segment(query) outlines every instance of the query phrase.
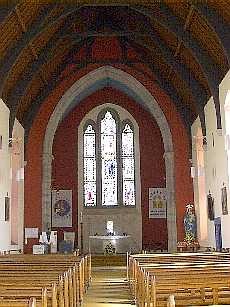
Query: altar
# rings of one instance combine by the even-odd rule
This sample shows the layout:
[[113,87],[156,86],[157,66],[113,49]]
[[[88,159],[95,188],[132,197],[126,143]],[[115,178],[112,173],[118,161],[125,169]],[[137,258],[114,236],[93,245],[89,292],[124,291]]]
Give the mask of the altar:
[[110,253],[114,254],[119,253],[125,253],[130,251],[131,245],[131,236],[129,235],[92,235],[94,236],[89,236],[89,251],[93,254],[103,254]]

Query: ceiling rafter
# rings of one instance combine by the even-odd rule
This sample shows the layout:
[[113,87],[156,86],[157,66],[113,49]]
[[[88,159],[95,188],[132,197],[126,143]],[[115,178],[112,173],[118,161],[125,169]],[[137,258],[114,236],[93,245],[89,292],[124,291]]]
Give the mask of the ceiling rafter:
[[[12,5],[12,11],[21,28],[23,34],[6,53],[0,64],[0,90],[6,87],[6,102],[12,112],[12,123],[17,112],[19,105],[18,97],[25,95],[30,95],[30,85],[34,77],[42,80],[44,89],[49,85],[52,76],[45,78],[48,66],[44,65],[51,60],[53,49],[55,57],[57,50],[51,47],[56,46],[69,35],[69,48],[71,53],[76,42],[92,39],[102,36],[118,38],[122,51],[122,63],[132,66],[141,66],[127,58],[126,42],[131,41],[148,50],[149,58],[149,67],[154,68],[159,80],[164,83],[166,88],[172,88],[174,83],[174,74],[186,83],[186,88],[177,89],[178,98],[182,104],[179,108],[183,109],[186,105],[186,94],[192,105],[196,107],[198,115],[202,118],[205,128],[204,106],[210,93],[205,89],[205,84],[195,71],[191,72],[189,61],[191,57],[191,65],[199,65],[198,73],[206,79],[215,103],[217,123],[217,128],[221,128],[221,121],[218,86],[224,75],[224,71],[228,69],[226,59],[230,60],[230,26],[218,10],[207,3],[194,2],[190,0],[182,17],[186,19],[181,19],[174,8],[167,5],[167,1],[157,1],[151,4],[137,1],[133,5],[132,1],[112,2],[110,6],[98,1],[93,4],[89,1],[79,1],[77,6],[70,4],[62,6],[45,3],[35,16],[28,27],[19,8]],[[219,51],[223,51],[223,61],[218,62],[214,53],[209,50],[207,43],[202,46],[202,41],[193,28],[191,33],[191,24],[194,12],[199,19],[199,23],[208,26],[214,43]],[[10,83],[16,70],[12,69],[25,55],[27,48],[32,56],[21,77],[10,88]],[[160,55],[162,67],[169,68],[169,73],[166,80],[162,78],[160,69],[154,65],[152,57],[155,53]],[[86,21],[88,16],[85,9],[94,10],[90,21],[92,25],[97,17],[106,17],[95,27],[87,28],[91,31],[83,31],[88,25]],[[52,27],[55,31],[50,39],[41,47],[35,43],[41,34],[45,38],[45,33],[50,31]],[[78,69],[93,62],[91,55],[91,46],[87,42],[87,56],[85,61],[76,65]],[[79,18],[83,25],[82,32],[71,35],[69,29],[76,31],[76,27],[72,28],[72,21]],[[186,55],[188,59],[183,58],[184,63],[179,61],[178,57],[182,51],[182,47],[189,51]],[[68,23],[71,28],[66,27],[65,33],[55,28],[64,21],[64,26]],[[175,49],[169,44],[174,41],[167,38],[167,31],[169,37],[177,37],[177,45]],[[165,29],[165,33],[162,37],[160,31],[158,34],[157,24]],[[151,27],[142,27],[142,20],[148,21]],[[137,31],[132,27],[133,19],[138,21],[135,25],[141,31]],[[103,61],[107,64],[113,64],[110,59]],[[118,12],[122,12],[122,19],[118,18]],[[57,12],[52,13],[55,7]],[[154,14],[155,9],[159,14]],[[106,10],[101,9],[102,5]],[[121,6],[123,10],[119,11]],[[163,18],[159,18],[161,14]]]
[[[156,62],[157,61],[153,61],[154,55],[152,58],[152,54],[150,54],[149,50],[144,47],[146,46],[137,43],[136,41],[129,41],[133,48],[139,52],[142,56],[142,62],[146,64],[152,71],[155,76],[158,77],[160,76],[160,79],[165,80],[165,81],[169,86],[169,82],[168,77],[166,73],[163,74],[159,67],[155,64]],[[183,107],[190,110],[191,113],[195,114],[196,110],[195,112],[196,107],[185,103],[183,103]],[[174,88],[173,84],[171,85],[170,85],[180,98],[179,100],[180,102],[183,100],[181,96],[180,95],[179,90],[178,88]]]
[[[51,27],[58,23],[62,20],[70,17],[71,20],[71,16],[82,8],[88,5],[81,5],[79,1],[79,6],[75,7],[70,6],[59,15],[52,19],[52,22],[46,24],[44,21],[45,18],[48,18],[49,14],[56,5],[49,5],[47,10],[44,6],[42,13],[41,12],[35,21],[34,20],[34,25],[31,25],[29,30],[26,33],[22,40],[15,47],[14,53],[11,48],[11,50],[0,63],[0,94],[2,93],[4,81],[6,79],[11,67],[14,63],[22,51],[30,41],[32,41],[37,37],[43,32],[47,30]],[[95,6],[99,6],[96,3]]]
[[[161,75],[160,70],[156,68],[153,64],[146,60],[145,59],[144,64],[148,66],[154,74],[156,74],[157,79],[162,89],[166,91],[173,99],[173,101],[178,111],[183,119],[187,132],[191,131],[190,130],[190,125],[192,117],[191,113],[186,106],[187,111],[185,113],[185,106],[183,103],[175,88],[166,81]],[[27,127],[26,130],[30,127],[34,117],[39,107],[42,102],[57,85],[61,80],[58,80],[58,78],[54,78],[55,82],[51,81],[46,87],[41,90],[36,102],[31,107],[26,118],[23,122],[24,126]],[[87,65],[92,64],[86,62],[82,62],[80,67],[76,66],[72,71],[73,73],[81,68],[82,69],[87,67]],[[68,56],[67,54],[66,59],[60,66],[63,70],[68,64]],[[123,64],[137,68],[130,62]],[[117,64],[121,64],[120,60]],[[108,63],[100,63],[103,64],[110,64]],[[114,62],[112,65],[116,64]],[[93,63],[94,65],[96,62]],[[142,57],[145,58],[145,56]]]
[[[10,49],[12,50],[6,56],[0,63],[0,95],[4,87],[4,82],[7,78],[11,67],[19,56],[22,51],[30,41],[34,40],[41,33],[62,20],[67,19],[69,23],[77,15],[73,13],[75,13],[85,6],[78,6],[73,8],[72,6],[68,7],[61,15],[57,16],[53,19],[51,23],[47,24],[42,20],[48,17],[54,7],[55,6],[49,6],[48,9],[43,9],[43,11],[34,22],[34,26],[32,25],[23,38],[22,41],[18,43],[14,50]],[[6,101],[7,105],[9,103]]]
[[[192,96],[194,101],[192,102],[194,103],[196,108],[197,114],[200,118],[202,130],[205,136],[206,134],[206,126],[205,122],[204,105],[204,101],[202,96],[200,96],[204,94],[202,92],[198,91],[194,89],[191,93]],[[168,66],[169,65],[170,65],[181,79],[186,84],[187,88],[191,90],[191,86],[190,77],[188,72],[186,72],[186,68],[179,65],[174,62],[172,62],[172,56],[170,61],[169,56],[165,56],[165,52],[163,52],[164,58]],[[140,47],[141,45],[149,50],[149,47],[142,42],[140,42]],[[139,42],[136,39],[135,43]],[[150,62],[153,63],[153,61]]]
[[[42,103],[61,81],[62,81],[59,77],[61,72],[65,70],[65,68],[69,65],[68,60],[71,54],[72,50],[70,50],[65,57],[65,60],[56,67],[56,76],[54,77],[41,89],[34,102],[30,107],[30,108],[25,115],[22,122],[23,126],[25,130],[25,141],[27,140],[29,133],[30,128],[37,113]],[[79,48],[84,45],[85,41],[85,40],[81,41],[80,40],[80,45],[78,45],[78,49]],[[73,71],[78,70],[77,66]]]
[[7,78],[12,66],[13,66],[22,51],[34,38],[40,31],[43,27],[42,26],[44,22],[45,17],[47,17],[52,10],[52,6],[49,6],[45,5],[44,7],[34,20],[30,26],[30,27],[24,34],[20,40],[6,53],[5,57],[1,59],[0,64],[0,95],[2,95],[2,93],[4,86],[4,82]]
[[187,48],[190,49],[203,71],[209,84],[210,90],[214,100],[216,115],[216,123],[217,129],[222,129],[221,116],[220,109],[220,105],[218,89],[219,84],[222,78],[222,75],[217,64],[211,59],[206,51],[205,51],[197,40],[184,30],[184,26],[180,20],[171,11],[164,3],[160,3],[159,6],[160,13],[166,17],[163,19],[156,18],[156,16],[147,8],[139,5],[130,7],[132,8],[155,22],[160,24],[165,27],[180,39]]
[[[32,76],[35,72],[36,71],[34,71],[35,70],[31,71],[31,78]],[[17,97],[17,95],[12,95],[13,97]],[[110,64],[107,62],[103,63],[106,64]],[[87,35],[85,35],[83,36],[87,38]],[[45,57],[46,60],[49,60],[47,59],[49,58]],[[76,35],[77,39],[78,37],[78,35]],[[75,36],[72,36],[72,38],[75,37]],[[96,35],[92,36],[95,37],[95,36]],[[30,80],[29,78],[28,82]],[[106,32],[105,35],[107,34]],[[94,34],[96,34],[95,32]],[[101,33],[100,34],[101,36]],[[28,76],[28,73],[27,74]]]
[[[192,5],[190,5],[190,8],[185,21],[183,29],[185,30],[183,31],[187,31],[188,27],[189,28],[194,12],[194,6]],[[180,39],[179,38],[178,42],[174,55],[175,58],[178,57],[179,54],[181,49],[182,44],[182,40]],[[169,72],[169,75],[170,77],[173,71],[172,66]]]
[[[152,29],[145,19],[144,21],[147,29],[149,29],[149,33],[151,38],[159,52],[162,54],[169,67],[172,67],[173,71],[177,73],[180,77],[183,80],[187,83],[187,87],[191,89],[192,95],[194,98],[195,104],[197,109],[197,113],[200,118],[203,135],[206,135],[206,124],[204,110],[204,106],[207,101],[208,96],[205,89],[202,86],[195,78],[191,72],[187,67],[176,60],[174,55],[159,36]],[[145,48],[146,48],[150,51],[151,47],[144,44]],[[143,45],[142,41],[139,45]]]
[[[27,31],[26,26],[20,13],[20,11],[18,7],[16,5],[15,10],[15,12],[19,23],[23,32],[26,33]],[[28,45],[32,55],[35,59],[36,61],[38,58],[38,56],[32,42],[29,42]]]
[[[23,119],[23,123],[25,130],[25,142],[26,144],[29,134],[30,128],[37,113],[41,104],[46,98],[58,85],[61,80],[53,78],[49,84],[41,90],[35,102],[31,107],[24,120]],[[175,105],[177,110],[181,116],[183,120],[189,138],[191,138],[190,131],[191,116],[190,112],[184,112],[184,106],[182,102],[180,97],[176,93],[175,89],[167,82],[163,78],[158,75],[157,78],[159,86],[165,91],[172,100]],[[64,70],[67,64],[66,61],[59,66],[58,70]],[[133,68],[137,69],[137,67],[133,66],[131,62],[123,64]],[[71,72],[72,74],[80,69],[76,66]],[[153,71],[153,67],[149,68]],[[88,64],[86,66],[81,68],[86,68]],[[153,72],[157,74],[156,70]],[[147,61],[144,62],[147,63]]]
[[[30,30],[32,31],[27,31],[30,33],[27,33],[27,38],[31,37],[31,40],[35,38],[39,33],[47,28],[47,27],[53,25],[57,22],[71,14],[78,12],[76,11],[83,7],[84,6],[80,6],[78,7],[72,8],[68,8],[59,16],[54,19],[51,24],[48,25],[48,26],[42,27],[42,23],[36,22],[36,31]],[[1,79],[1,68],[0,70],[0,84],[4,84],[3,83]],[[3,75],[5,76],[6,75],[6,71]],[[9,59],[8,55],[7,58]],[[95,5],[98,6],[98,5],[99,4]],[[30,28],[32,28],[31,26]],[[3,67],[2,68],[3,70]]]
[[7,5],[3,5],[5,6],[1,7],[0,12],[0,25],[14,9],[19,1],[7,1]]
[[[20,80],[18,80],[14,87],[14,88],[11,92],[10,96],[8,96],[8,103],[11,105],[15,105],[17,102],[17,97],[22,97],[26,92],[26,87],[27,89],[29,83],[33,77],[45,63],[49,61],[49,59],[53,56],[52,51],[55,46],[58,45],[59,41],[62,37],[64,35],[65,35],[73,19],[73,16],[72,18],[68,18],[62,27],[55,33],[53,35],[40,52],[37,61],[34,61],[30,63],[31,64],[24,68],[24,74]],[[48,80],[45,80],[44,84],[47,84]],[[79,42],[81,41],[79,38]]]
[[[195,77],[191,71],[190,68],[176,59],[173,52],[167,45],[163,39],[152,29],[150,23],[145,20],[144,19],[145,24],[148,29],[150,37],[155,46],[163,56],[167,62],[169,66],[170,66],[181,75],[182,78],[187,82],[190,87],[191,85],[191,89],[194,93],[198,93],[199,97],[196,98],[200,103],[203,107],[205,105],[207,96],[206,90],[202,85]],[[151,47],[147,48],[151,50]],[[147,46],[146,43],[145,46]]]
[[[93,37],[122,37],[133,36],[148,37],[149,35],[149,33],[142,33],[139,31],[131,31],[123,30],[113,31],[115,30],[109,31],[98,31],[94,30],[96,31],[89,31],[78,33],[73,33],[72,35],[75,36],[79,36],[80,38]],[[69,37],[71,37],[71,35],[70,33]]]
[[207,3],[203,3],[199,2],[201,3],[196,3],[195,8],[199,14],[201,16],[206,19],[207,24],[214,30],[217,35],[219,39],[219,41],[223,49],[229,65],[230,67],[230,42],[229,37],[230,29],[230,25],[226,24],[222,16],[220,16],[211,6],[207,7]]
[[[19,8],[16,5],[15,9],[15,13],[17,17],[19,23],[21,27],[23,32],[26,33],[27,31],[25,24],[21,15],[20,12]],[[38,60],[38,55],[36,51],[32,42],[29,42],[28,45],[29,49],[31,54],[35,60]],[[46,84],[47,82],[44,77],[44,76],[40,74],[40,80],[44,83]]]
[[[85,64],[86,65],[90,63],[87,61],[83,62],[78,65],[78,68],[82,68]],[[203,118],[201,114],[200,116],[201,112],[200,110],[204,110],[201,108],[199,108],[199,105],[195,107],[197,107],[197,113],[201,118]],[[100,64],[112,64],[111,61],[104,61],[103,63],[101,62]],[[204,127],[203,123],[204,123],[206,122],[202,119],[201,123],[202,121],[202,127]],[[177,70],[178,68],[178,66],[174,66],[176,67]],[[14,95],[14,97],[17,97],[17,95]],[[31,71],[32,75],[34,74]],[[77,37],[78,39],[78,35],[76,35]],[[182,67],[180,70],[182,71]],[[114,61],[113,65],[115,63]],[[203,130],[205,129],[203,128],[202,128]],[[72,38],[74,37],[73,35]],[[131,63],[126,63],[129,64]],[[93,37],[95,37],[94,35]],[[146,45],[145,47],[147,47]],[[166,55],[165,53],[164,55]],[[106,36],[106,33],[105,34]],[[47,61],[47,58],[46,59]]]
[[[35,62],[32,63],[32,65],[33,69],[26,69],[25,72],[26,79],[24,83],[21,79],[18,82],[18,86],[17,83],[14,90],[13,90],[9,99],[13,104],[16,102],[12,102],[17,99],[18,96],[20,96],[24,95],[25,90],[30,80],[33,76],[35,72],[39,69],[39,66],[42,66],[46,60],[49,60],[49,56],[44,56],[44,52],[49,54],[49,50],[52,49],[52,45],[58,37],[59,37],[64,34],[66,34],[66,31],[76,16],[71,14],[72,18],[69,17],[64,25],[64,27],[62,27],[60,31],[59,30],[47,44],[51,47],[47,49],[46,46],[42,52],[40,52],[39,61]],[[106,36],[111,33],[111,36],[115,36],[124,37],[125,35],[132,36],[139,35],[144,37],[145,36],[152,36],[148,33],[142,33],[126,31],[122,30],[118,31],[113,31],[102,33],[103,32],[98,32],[94,30],[95,31],[91,31],[83,33],[79,33],[69,34],[69,38],[75,39],[75,40],[79,37],[83,39],[89,36],[89,37]],[[46,84],[47,82],[48,81],[42,79]],[[52,40],[52,44],[51,43]]]
[[27,31],[25,24],[20,14],[20,12],[18,6],[16,6],[15,9],[15,13],[21,27],[24,33]]
[[[187,30],[189,27],[194,11],[194,7],[195,6],[191,5],[189,11],[189,12],[186,18],[183,28],[184,32],[187,31]],[[182,40],[180,38],[178,42],[178,43],[174,56],[177,57],[179,55],[182,44]]]

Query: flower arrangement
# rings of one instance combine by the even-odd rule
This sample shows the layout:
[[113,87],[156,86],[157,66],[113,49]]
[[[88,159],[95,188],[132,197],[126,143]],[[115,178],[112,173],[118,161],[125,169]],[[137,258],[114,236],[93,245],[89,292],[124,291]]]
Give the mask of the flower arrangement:
[[115,248],[110,241],[105,247],[105,253],[108,254],[114,254],[116,250],[115,249]]

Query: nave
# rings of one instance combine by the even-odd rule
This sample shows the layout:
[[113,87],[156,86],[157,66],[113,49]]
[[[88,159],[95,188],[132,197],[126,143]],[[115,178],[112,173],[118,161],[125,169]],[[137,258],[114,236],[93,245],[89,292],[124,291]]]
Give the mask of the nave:
[[220,253],[200,252],[198,253],[181,253],[167,254],[145,253],[129,255],[126,268],[125,262],[121,264],[121,255],[103,255],[99,256],[62,254],[52,255],[27,255],[23,254],[15,255],[0,255],[0,307],[123,307],[176,307],[188,306],[192,307],[205,306],[230,306],[230,253]]
[[103,267],[96,267],[92,268],[92,283],[85,295],[83,303],[83,307],[125,307],[136,306],[130,292],[130,288],[126,279],[126,268],[123,266],[107,266]]

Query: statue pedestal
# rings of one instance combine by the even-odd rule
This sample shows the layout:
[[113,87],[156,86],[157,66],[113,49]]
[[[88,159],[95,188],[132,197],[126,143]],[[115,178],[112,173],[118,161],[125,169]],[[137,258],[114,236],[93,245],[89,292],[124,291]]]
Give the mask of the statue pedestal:
[[177,245],[177,250],[180,252],[197,252],[199,248],[200,247],[198,242],[193,242],[189,243],[185,241],[181,241],[183,242],[178,242]]

